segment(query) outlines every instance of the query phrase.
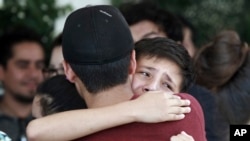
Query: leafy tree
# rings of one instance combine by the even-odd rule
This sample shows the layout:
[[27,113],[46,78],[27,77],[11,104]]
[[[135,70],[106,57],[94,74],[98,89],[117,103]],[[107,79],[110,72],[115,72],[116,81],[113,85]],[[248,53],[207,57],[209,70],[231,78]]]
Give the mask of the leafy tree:
[[72,9],[70,5],[58,6],[56,4],[56,0],[3,0],[3,4],[0,8],[0,34],[2,34],[3,30],[9,27],[17,25],[25,25],[35,30],[42,36],[42,40],[46,47],[47,52],[49,52],[49,48],[52,40],[53,40],[54,36],[54,32],[55,20],[59,17],[65,14]]

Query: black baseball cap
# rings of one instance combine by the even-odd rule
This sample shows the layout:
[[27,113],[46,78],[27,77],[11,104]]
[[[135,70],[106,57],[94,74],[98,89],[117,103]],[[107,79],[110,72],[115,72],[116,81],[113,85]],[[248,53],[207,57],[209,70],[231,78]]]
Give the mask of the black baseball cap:
[[99,65],[109,63],[123,58],[129,54],[133,50],[134,46],[133,39],[128,25],[126,21],[118,9],[110,5],[96,5],[82,8],[75,11],[70,14],[67,18],[64,26],[62,40],[63,53],[64,59],[68,62],[73,64],[88,65]]

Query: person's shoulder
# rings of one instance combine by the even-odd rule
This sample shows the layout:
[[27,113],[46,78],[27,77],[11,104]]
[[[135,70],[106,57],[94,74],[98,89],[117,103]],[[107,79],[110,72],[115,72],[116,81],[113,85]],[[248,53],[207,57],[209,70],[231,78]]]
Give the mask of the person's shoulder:
[[191,102],[191,104],[193,100],[194,102],[199,104],[199,103],[195,97],[188,93],[177,93],[179,94],[175,94],[181,97],[183,99],[189,99]]
[[197,84],[193,84],[187,91],[187,93],[191,94],[192,95],[196,98],[199,99],[200,97],[207,98],[213,98],[212,95],[213,93],[209,90],[203,86]]

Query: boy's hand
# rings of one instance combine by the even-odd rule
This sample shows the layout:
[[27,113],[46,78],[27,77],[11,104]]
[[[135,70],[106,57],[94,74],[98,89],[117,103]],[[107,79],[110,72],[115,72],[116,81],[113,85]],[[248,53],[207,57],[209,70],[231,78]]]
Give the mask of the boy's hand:
[[134,109],[130,111],[135,113],[134,114],[136,121],[141,122],[153,123],[167,121],[180,120],[184,118],[185,117],[185,113],[189,113],[191,110],[189,106],[191,101],[182,99],[181,100],[179,96],[159,91],[151,91],[142,95],[136,99],[131,101],[133,105]]

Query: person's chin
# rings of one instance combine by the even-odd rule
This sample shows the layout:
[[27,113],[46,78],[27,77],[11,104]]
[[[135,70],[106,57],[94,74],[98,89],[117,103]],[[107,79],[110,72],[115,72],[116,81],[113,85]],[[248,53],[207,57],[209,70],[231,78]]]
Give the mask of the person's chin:
[[20,91],[19,93],[13,94],[14,98],[18,101],[25,104],[32,104],[33,98],[34,100],[35,92],[33,91]]
[[31,85],[27,85],[27,89],[30,91],[36,91],[37,87],[37,85],[33,84],[29,84]]
[[36,93],[37,87],[32,88],[28,87],[27,87],[23,88],[23,89],[19,91],[23,96],[28,97],[34,97],[35,93]]

